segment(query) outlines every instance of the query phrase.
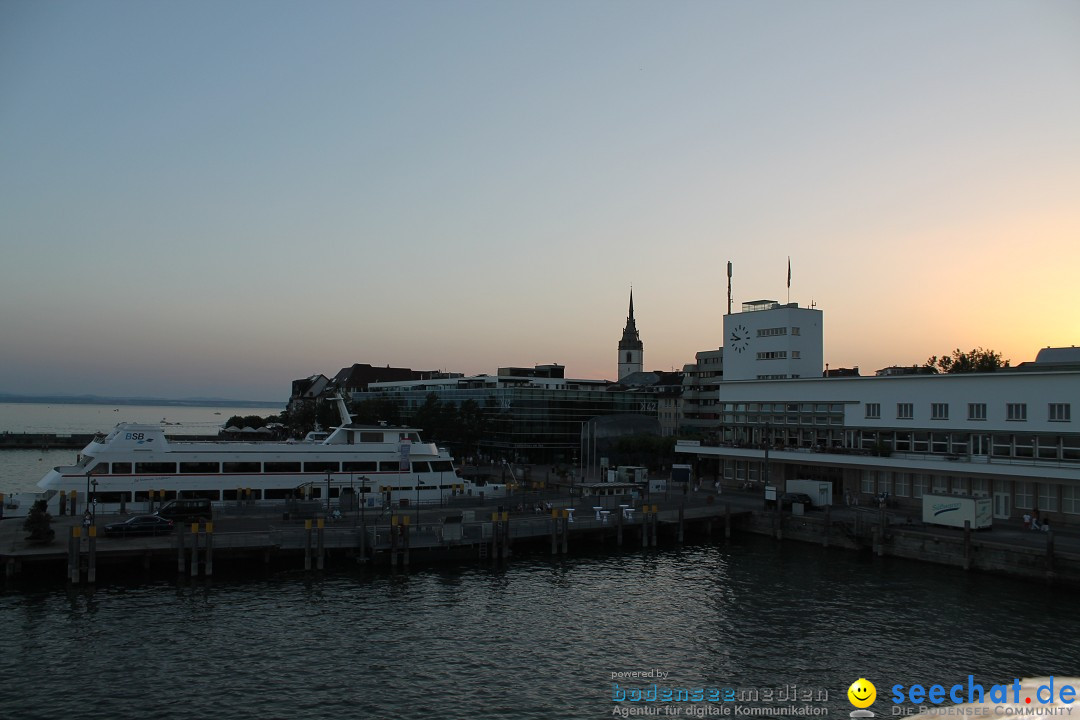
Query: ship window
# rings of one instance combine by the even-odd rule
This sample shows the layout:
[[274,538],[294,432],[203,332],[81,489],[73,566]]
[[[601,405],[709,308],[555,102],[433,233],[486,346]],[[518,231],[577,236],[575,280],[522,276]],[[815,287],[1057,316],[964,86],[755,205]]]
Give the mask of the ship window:
[[360,461],[358,462],[346,462],[342,463],[342,470],[346,472],[374,472],[378,469],[376,461]]
[[339,472],[340,467],[338,462],[304,462],[304,472]]
[[88,471],[90,475],[104,475],[109,474],[109,462],[101,462],[94,466]]
[[131,474],[132,470],[132,464],[129,462],[114,462],[112,465],[112,474],[116,475],[119,474]]
[[177,497],[184,498],[202,498],[214,501],[218,501],[221,499],[219,490],[180,490]]
[[261,462],[244,461],[246,462],[227,462],[223,463],[223,473],[242,473],[246,474],[257,473],[261,473]]
[[382,472],[399,472],[400,470],[399,461],[380,461],[379,466],[379,470]]
[[412,471],[415,473],[425,473],[430,471],[429,467],[429,463],[426,461],[413,461],[412,464]]
[[219,462],[180,462],[179,469],[181,474],[216,474],[220,472]]
[[176,463],[172,462],[139,462],[135,464],[135,474],[172,474],[176,473]]
[[301,471],[301,466],[300,462],[264,462],[264,472],[269,473],[297,473]]
[[452,462],[448,461],[432,461],[431,466],[433,472],[453,472],[454,470]]
[[383,433],[381,432],[368,432],[359,432],[359,441],[362,443],[380,443],[384,442]]

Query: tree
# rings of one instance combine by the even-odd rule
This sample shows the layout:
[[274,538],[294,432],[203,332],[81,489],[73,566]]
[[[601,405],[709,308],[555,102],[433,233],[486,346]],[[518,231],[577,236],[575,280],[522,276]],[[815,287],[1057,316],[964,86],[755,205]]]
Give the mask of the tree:
[[1010,360],[1003,359],[1002,354],[989,349],[978,347],[966,353],[957,348],[950,355],[932,356],[925,362],[924,367],[935,373],[945,373],[950,374],[965,373],[993,372],[999,369],[1010,367]]
[[47,501],[43,499],[34,503],[24,522],[23,529],[29,533],[26,540],[37,543],[49,543],[55,538],[55,531],[51,527],[52,516],[47,511]]

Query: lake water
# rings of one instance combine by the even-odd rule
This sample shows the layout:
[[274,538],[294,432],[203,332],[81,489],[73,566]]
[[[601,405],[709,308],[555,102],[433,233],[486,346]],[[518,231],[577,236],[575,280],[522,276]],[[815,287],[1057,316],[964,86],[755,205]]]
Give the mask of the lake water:
[[[286,573],[190,583],[161,581],[104,585],[95,591],[10,587],[0,595],[0,677],[6,679],[0,713],[11,718],[106,717],[117,720],[153,718],[611,718],[617,692],[633,688],[785,688],[794,684],[817,699],[794,704],[844,719],[852,709],[845,689],[861,676],[878,685],[877,717],[889,716],[888,688],[895,684],[966,683],[969,673],[983,684],[1011,682],[1014,676],[1064,674],[1080,668],[1079,625],[1072,596],[1027,584],[937,567],[749,536],[731,542],[672,549],[586,554],[556,561],[542,554],[515,558],[506,570],[463,565],[395,574],[361,569],[314,576]],[[725,703],[657,702],[653,707],[678,709],[684,718]],[[655,670],[669,674],[661,681],[614,679],[611,674]],[[775,701],[742,702],[741,707],[785,707]]]
[[[261,417],[277,414],[283,408],[236,408],[205,406],[163,406],[21,403],[0,403],[0,432],[23,433],[50,433],[65,434],[107,432],[120,422],[158,423],[164,420],[170,424],[166,431],[171,434],[214,434],[232,416],[257,415]],[[36,492],[36,483],[54,466],[73,462],[80,449],[58,450],[0,450],[0,493]]]

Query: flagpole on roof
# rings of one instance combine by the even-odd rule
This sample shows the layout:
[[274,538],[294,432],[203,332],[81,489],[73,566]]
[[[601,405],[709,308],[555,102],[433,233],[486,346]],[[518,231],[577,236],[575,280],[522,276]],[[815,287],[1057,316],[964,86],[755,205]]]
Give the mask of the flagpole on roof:
[[791,274],[791,267],[790,256],[788,256],[788,261],[787,284],[787,303],[790,304],[790,296]]

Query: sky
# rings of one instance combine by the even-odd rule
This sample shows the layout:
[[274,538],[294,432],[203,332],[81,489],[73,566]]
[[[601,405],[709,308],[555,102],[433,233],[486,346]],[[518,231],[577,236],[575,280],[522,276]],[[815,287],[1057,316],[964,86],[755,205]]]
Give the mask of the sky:
[[674,370],[722,344],[727,262],[733,262],[733,304],[763,298],[822,309],[826,363],[864,372],[982,345],[1016,363],[1032,360],[1040,347],[1080,344],[1080,2],[1007,0],[878,2],[555,0],[402,2],[238,0],[0,0],[0,391],[283,400],[292,380],[360,363],[493,375],[498,367],[562,363],[568,377],[613,379],[631,286],[647,369]]

